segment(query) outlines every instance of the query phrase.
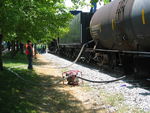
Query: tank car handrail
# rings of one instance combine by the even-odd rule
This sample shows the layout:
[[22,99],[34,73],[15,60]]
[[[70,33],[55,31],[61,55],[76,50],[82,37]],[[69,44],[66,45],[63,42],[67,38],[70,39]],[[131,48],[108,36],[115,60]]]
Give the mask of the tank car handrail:
[[108,52],[112,52],[116,53],[117,52],[121,53],[134,54],[139,54],[150,55],[150,52],[146,52],[138,51],[126,51],[114,50],[100,49],[95,49],[95,51]]
[[118,50],[114,50],[102,49],[95,49],[95,51],[108,52],[121,52]]
[[126,53],[137,54],[141,54],[150,55],[150,52],[146,52],[136,51],[123,51],[121,52]]

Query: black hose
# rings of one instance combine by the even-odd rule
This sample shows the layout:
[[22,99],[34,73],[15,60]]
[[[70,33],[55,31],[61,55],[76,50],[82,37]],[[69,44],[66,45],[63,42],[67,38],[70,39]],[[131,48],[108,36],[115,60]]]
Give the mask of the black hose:
[[[52,84],[53,83],[45,84],[35,83],[31,81],[27,80],[22,77],[17,73],[11,70],[13,68],[10,68],[6,69],[15,75],[20,79],[23,80],[23,81],[28,83],[32,85],[41,86],[48,86],[55,85],[64,80],[71,76],[71,75],[64,78],[60,78],[62,79],[56,81]],[[78,78],[82,80],[94,83],[109,83],[121,80],[125,78],[127,76],[123,76],[118,78],[114,80],[106,81],[95,81],[83,78],[84,77],[75,76]]]
[[123,76],[118,78],[114,80],[106,81],[95,81],[87,79],[86,79],[82,77],[77,76],[77,78],[78,78],[82,80],[94,83],[109,83],[121,80],[125,78],[127,76]]
[[88,42],[83,44],[82,48],[81,48],[79,53],[75,60],[69,65],[62,67],[51,67],[54,69],[59,69],[71,67],[73,65],[78,61],[86,45],[90,44],[91,43],[95,41],[93,40],[89,41]]

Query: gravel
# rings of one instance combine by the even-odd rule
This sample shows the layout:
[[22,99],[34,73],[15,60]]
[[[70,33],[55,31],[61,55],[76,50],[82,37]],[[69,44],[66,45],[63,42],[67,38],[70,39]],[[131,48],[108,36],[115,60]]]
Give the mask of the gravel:
[[[119,81],[111,83],[106,84],[102,83],[101,84],[95,83],[89,83],[89,86],[97,90],[103,89],[103,90],[113,94],[116,93],[122,94],[124,97],[124,104],[130,106],[130,107],[139,108],[145,111],[146,112],[150,112],[150,91],[148,89],[140,88],[138,83],[134,84],[131,84],[126,82],[122,80],[119,80]],[[117,78],[110,76],[110,74],[105,74],[96,69],[82,66],[82,65],[75,64],[68,68],[70,70],[78,70],[82,72],[84,74],[83,77],[92,80],[100,81],[113,80]],[[72,63],[69,61],[54,55],[46,53],[42,55],[48,60],[55,63],[56,65],[54,66],[58,65],[58,67],[62,67],[70,65]],[[57,67],[52,67],[55,68]]]

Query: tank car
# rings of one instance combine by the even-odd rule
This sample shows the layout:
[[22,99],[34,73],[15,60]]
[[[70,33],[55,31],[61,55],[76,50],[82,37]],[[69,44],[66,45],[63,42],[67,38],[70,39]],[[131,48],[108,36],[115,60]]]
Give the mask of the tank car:
[[126,71],[127,72],[131,71],[139,73],[139,72],[150,73],[148,66],[149,66],[150,62],[150,6],[150,0],[114,0],[114,1],[102,7],[98,10],[96,12],[93,16],[90,23],[90,30],[92,37],[96,43],[96,47],[95,52],[96,50],[98,55],[98,53],[100,54],[96,57],[100,56],[101,57],[101,61],[106,61],[111,65],[123,65]]
[[96,42],[99,42],[97,46],[97,47],[101,47],[109,49],[126,50],[146,51],[150,51],[150,4],[150,0],[115,0],[109,4],[104,6],[97,11],[94,15],[91,20],[90,26],[91,30],[91,34],[93,38]]

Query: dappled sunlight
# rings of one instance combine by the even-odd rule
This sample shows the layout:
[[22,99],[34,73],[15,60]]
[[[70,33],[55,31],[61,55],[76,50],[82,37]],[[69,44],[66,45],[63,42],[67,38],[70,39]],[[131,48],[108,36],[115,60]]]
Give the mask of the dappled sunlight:
[[[51,113],[71,113],[71,112],[75,113],[79,113],[83,112],[87,113],[86,110],[82,104],[82,102],[77,99],[77,98],[67,91],[63,91],[61,88],[65,87],[60,83],[56,84],[52,84],[54,83],[54,81],[61,79],[61,77],[58,72],[56,76],[55,70],[46,69],[38,67],[43,61],[39,62],[39,64],[35,66],[34,70],[32,71],[26,69],[18,68],[13,68],[12,70],[16,72],[27,81],[22,80],[18,78],[13,74],[7,70],[5,70],[2,72],[0,72],[0,107],[1,105],[0,112],[3,113],[11,112],[30,113],[42,112]],[[9,62],[7,62],[9,68]]]
[[[82,106],[77,106],[77,103],[81,103],[77,99],[68,93],[67,92],[63,92],[57,89],[56,86],[58,85],[46,86],[40,86],[27,83],[21,80],[15,76],[10,73],[6,71],[4,71],[4,72],[0,74],[1,77],[0,82],[0,103],[1,109],[0,111],[5,112],[17,112],[18,110],[21,112],[34,112],[32,111],[39,112],[48,112],[50,113],[64,111],[65,113],[70,112],[81,112],[83,108]],[[32,74],[22,75],[21,76],[33,82],[34,83],[39,84],[37,83],[43,84],[47,83],[52,83],[51,77],[52,79],[53,77],[52,76],[44,77],[46,76],[42,77],[40,75],[39,79],[37,74],[36,76],[36,73],[34,73],[37,78],[32,78],[34,77],[30,76]],[[22,73],[22,70],[17,70],[18,73]]]

